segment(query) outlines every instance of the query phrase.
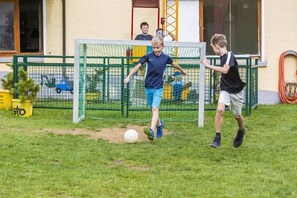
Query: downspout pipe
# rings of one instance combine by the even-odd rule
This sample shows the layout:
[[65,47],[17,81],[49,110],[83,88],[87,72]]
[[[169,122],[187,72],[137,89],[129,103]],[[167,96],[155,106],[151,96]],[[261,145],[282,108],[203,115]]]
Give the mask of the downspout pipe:
[[261,19],[261,55],[260,53],[261,57],[261,63],[265,65],[267,65],[266,60],[265,53],[266,55],[265,48],[265,0],[262,0],[261,3],[261,16],[262,14]]
[[[66,62],[66,57],[65,59],[66,53],[66,0],[62,0],[62,50],[63,60],[63,64],[67,63]],[[67,79],[68,78],[66,72],[66,68],[64,65],[62,68],[62,73],[63,77]]]
[[45,56],[48,52],[47,51],[47,41],[46,43],[47,39],[46,39],[47,37],[46,20],[47,13],[46,10],[47,12],[46,7],[46,0],[43,0],[42,5],[43,23],[42,21],[43,25],[42,23],[43,27],[42,29],[43,35],[43,52]]

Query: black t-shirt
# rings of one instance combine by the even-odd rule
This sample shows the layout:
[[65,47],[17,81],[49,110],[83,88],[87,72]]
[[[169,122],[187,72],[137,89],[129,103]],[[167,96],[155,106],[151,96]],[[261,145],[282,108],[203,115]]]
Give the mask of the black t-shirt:
[[153,36],[149,34],[140,34],[136,36],[134,40],[152,40]]
[[231,94],[235,94],[240,92],[241,91],[242,91],[246,84],[241,79],[238,70],[238,64],[233,53],[231,51],[224,54],[224,55],[220,57],[221,62],[221,66],[223,66],[226,64],[230,66],[230,68],[227,74],[221,74],[221,78],[220,87],[222,91],[225,91]]

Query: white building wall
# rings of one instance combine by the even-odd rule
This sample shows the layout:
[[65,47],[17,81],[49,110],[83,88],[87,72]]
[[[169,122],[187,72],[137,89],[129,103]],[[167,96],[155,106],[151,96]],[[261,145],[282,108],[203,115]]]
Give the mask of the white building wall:
[[[132,10],[131,1],[115,0],[88,0],[87,3],[77,0],[66,1],[66,38],[66,55],[73,55],[74,38],[118,39],[130,39],[131,31],[131,14]],[[297,12],[296,13],[297,4],[297,0],[280,0],[264,0],[264,14],[265,22],[263,35],[265,52],[265,59],[267,62],[267,66],[259,68],[259,103],[279,103],[278,92],[278,67],[279,57],[282,52],[290,49],[297,51],[297,28],[296,24]],[[198,0],[179,0],[179,41],[199,41],[199,11]],[[47,50],[48,53],[62,55],[62,6],[61,1],[47,1],[47,7],[46,18],[47,26],[46,32]],[[155,35],[155,30],[158,26],[157,21],[158,14],[156,9],[135,8],[134,32],[134,36],[140,32],[139,25],[142,21],[147,21],[150,25],[150,34]],[[297,71],[296,60],[292,57],[288,57],[285,62],[286,80],[297,82],[295,69]]]
[[[259,102],[268,104],[273,103],[279,103],[278,90],[279,64],[279,58],[282,52],[289,50],[293,50],[297,51],[297,41],[296,37],[297,33],[297,29],[296,22],[297,14],[296,10],[297,6],[297,0],[282,0],[281,3],[277,0],[265,0],[264,8],[265,10],[265,26],[263,34],[263,38],[265,39],[265,57],[267,61],[267,66],[259,68],[259,77],[258,81],[259,87]],[[296,72],[292,72],[297,69],[296,61],[294,61],[292,57],[288,57],[285,61],[285,79],[289,81],[296,81]]]
[[179,9],[178,30],[178,34],[179,32],[178,39],[179,41],[188,42],[199,42],[199,2],[197,1],[189,0],[185,0],[183,1],[179,1]]

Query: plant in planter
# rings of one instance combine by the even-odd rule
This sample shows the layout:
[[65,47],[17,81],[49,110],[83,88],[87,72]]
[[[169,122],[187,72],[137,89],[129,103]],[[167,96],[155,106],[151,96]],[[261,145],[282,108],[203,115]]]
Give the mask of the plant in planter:
[[1,80],[2,84],[2,88],[5,90],[8,90],[12,92],[13,88],[13,73],[11,72],[7,73]]
[[29,78],[27,73],[23,68],[19,68],[18,71],[18,83],[15,83],[15,85],[14,92],[18,94],[19,99],[14,99],[13,102],[14,113],[21,116],[28,117],[32,115],[33,101],[37,98],[37,94],[40,89],[40,87],[37,83],[36,85],[34,81],[32,78]]
[[99,101],[100,97],[101,97],[101,93],[98,87],[99,87],[99,83],[102,81],[101,76],[102,75],[104,71],[102,70],[95,69],[95,74],[88,74],[86,77],[87,81],[86,90],[86,101],[91,103]]
[[3,89],[0,90],[0,109],[11,110],[12,108],[12,100],[13,82],[13,74],[12,72],[8,72],[1,80]]

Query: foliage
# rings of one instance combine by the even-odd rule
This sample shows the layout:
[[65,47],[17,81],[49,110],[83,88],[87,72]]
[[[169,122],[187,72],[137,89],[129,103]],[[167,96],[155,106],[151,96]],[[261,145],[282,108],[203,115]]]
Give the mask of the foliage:
[[40,87],[37,83],[36,85],[34,81],[32,78],[29,78],[27,73],[23,68],[19,68],[18,71],[18,83],[15,84],[15,88],[14,90],[19,96],[19,100],[20,98],[21,102],[26,102],[24,101],[28,100],[31,102],[32,102],[37,98],[37,94],[40,89]]
[[[2,88],[6,90],[13,91],[13,72],[8,72],[2,79],[1,77],[2,87]],[[11,63],[6,64],[10,67],[12,67]]]
[[102,81],[101,76],[104,72],[104,70],[95,69],[95,74],[87,74],[86,77],[87,83],[86,88],[86,92],[88,93],[99,92],[98,85],[99,87],[98,83]]
[[[230,111],[226,111],[224,115],[224,124],[222,128],[222,145],[218,150],[208,146],[214,135],[214,111],[207,111],[205,117],[205,128],[197,128],[197,122],[165,122],[165,129],[172,133],[166,134],[164,138],[149,142],[144,142],[133,144],[116,144],[101,140],[91,140],[88,136],[67,134],[61,135],[47,132],[61,129],[66,130],[87,129],[98,133],[102,128],[125,127],[131,124],[144,125],[149,125],[149,122],[135,121],[128,119],[119,119],[109,118],[93,119],[89,117],[84,121],[77,124],[72,123],[72,110],[34,109],[35,116],[28,119],[19,119],[6,111],[0,111],[1,124],[0,129],[0,197],[34,197],[178,197],[236,197],[240,198],[269,197],[296,197],[297,193],[296,169],[297,165],[296,155],[297,130],[296,119],[297,105],[283,105],[261,105],[252,113],[251,117],[245,117],[245,125],[247,132],[243,145],[236,149],[232,147],[232,141],[236,133],[236,123]],[[97,110],[97,117],[102,115]]]
[[2,81],[2,85],[3,89],[11,91],[13,90],[13,74],[12,72],[8,72],[1,80]]

